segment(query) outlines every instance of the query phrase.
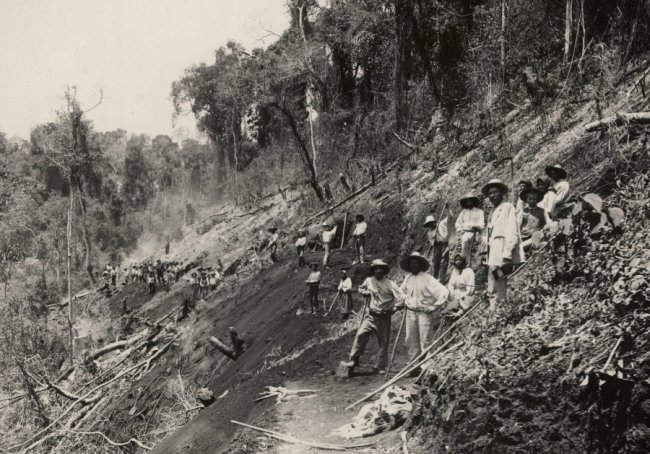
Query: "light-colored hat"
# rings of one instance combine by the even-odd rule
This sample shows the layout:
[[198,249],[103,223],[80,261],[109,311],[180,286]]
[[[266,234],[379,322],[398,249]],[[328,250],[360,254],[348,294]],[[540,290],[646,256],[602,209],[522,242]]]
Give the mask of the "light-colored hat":
[[430,215],[428,216],[427,216],[423,225],[425,227],[432,223],[435,223],[436,221],[435,217],[431,215]]
[[459,201],[462,208],[468,208],[468,206],[467,206],[470,202],[474,202],[475,207],[476,206],[480,206],[480,200],[477,196],[470,192],[470,193],[465,194]]
[[594,210],[598,212],[602,212],[603,202],[602,198],[596,194],[592,193],[585,194],[587,195],[582,196],[582,199],[591,206]]
[[504,192],[508,192],[508,186],[500,179],[492,179],[483,187],[481,192],[486,196],[488,196],[488,192],[490,188],[494,187],[498,187],[500,189]]
[[390,266],[382,260],[380,259],[376,259],[372,261],[370,268],[371,272],[374,268],[380,267],[385,269],[385,270],[387,274],[390,270]]
[[559,172],[560,174],[560,178],[566,178],[567,174],[567,173],[560,165],[556,164],[556,165],[549,166],[545,168],[545,172],[550,178],[550,172],[551,170],[555,170]]
[[331,223],[328,221],[326,221],[322,223],[322,227],[331,227]]
[[408,265],[409,261],[414,259],[419,261],[422,267],[422,271],[425,271],[429,269],[430,265],[429,261],[418,252],[414,252],[400,262],[400,266],[402,270],[409,272]]

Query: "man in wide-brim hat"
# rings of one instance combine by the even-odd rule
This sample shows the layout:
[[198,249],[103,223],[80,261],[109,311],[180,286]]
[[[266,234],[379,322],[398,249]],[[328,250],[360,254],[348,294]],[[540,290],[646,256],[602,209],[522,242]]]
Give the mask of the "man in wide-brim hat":
[[355,227],[353,233],[355,252],[356,257],[352,264],[354,265],[357,263],[364,263],[365,253],[365,244],[367,229],[367,223],[365,222],[365,218],[363,214],[357,214]]
[[471,254],[476,234],[482,232],[485,227],[485,223],[483,210],[479,208],[480,204],[480,199],[472,193],[468,193],[460,199],[460,204],[463,209],[459,214],[455,224],[455,229],[461,240],[461,253],[467,262],[471,264]]
[[390,269],[389,265],[380,259],[375,259],[371,264],[370,268],[372,275],[366,279],[358,288],[359,293],[369,298],[367,313],[358,329],[354,340],[348,367],[353,367],[357,366],[371,336],[375,336],[379,344],[375,371],[381,373],[385,370],[388,360],[388,350],[390,342],[391,316],[397,310],[402,308],[403,295],[396,284],[386,276]]
[[507,265],[520,263],[524,260],[524,256],[516,211],[514,204],[504,201],[508,191],[507,185],[499,179],[492,179],[482,188],[482,193],[488,197],[493,206],[488,218],[486,240],[488,248],[487,264],[489,269],[488,278],[488,293],[490,297],[490,310],[495,311],[497,303],[504,302],[507,298],[507,274],[497,280],[494,272]]
[[445,304],[449,295],[448,289],[430,274],[426,272],[430,265],[428,261],[416,251],[400,261],[400,266],[407,274],[400,289],[404,296],[404,302],[407,308],[406,321],[406,340],[410,361],[415,359],[434,341],[434,325],[440,321],[440,310]]
[[305,266],[304,252],[306,247],[307,241],[307,231],[301,228],[298,232],[298,237],[295,243],[296,250],[298,255],[298,268]]
[[553,181],[553,188],[555,192],[555,201],[553,211],[550,215],[555,216],[559,208],[563,207],[568,199],[570,191],[570,187],[569,183],[566,179],[567,173],[561,166],[556,164],[545,168],[545,172]]

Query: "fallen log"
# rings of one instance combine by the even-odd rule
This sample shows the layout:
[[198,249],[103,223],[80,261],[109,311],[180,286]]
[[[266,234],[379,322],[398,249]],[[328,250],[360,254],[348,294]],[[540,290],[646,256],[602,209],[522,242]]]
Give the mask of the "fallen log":
[[234,350],[233,350],[214,336],[209,336],[208,341],[218,350],[223,354],[228,357],[232,360],[236,360],[237,356]]
[[614,116],[609,117],[586,124],[584,127],[587,132],[591,132],[597,130],[613,125],[621,125],[629,123],[636,124],[646,124],[650,123],[650,112],[639,112],[635,113],[618,113]]

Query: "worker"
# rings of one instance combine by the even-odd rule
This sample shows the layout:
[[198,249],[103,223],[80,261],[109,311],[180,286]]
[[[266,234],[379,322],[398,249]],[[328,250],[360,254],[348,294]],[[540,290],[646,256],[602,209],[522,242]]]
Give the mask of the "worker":
[[334,224],[333,228],[329,222],[323,223],[322,241],[324,249],[323,261],[323,265],[325,268],[329,268],[329,261],[331,248],[331,244],[333,241],[338,227]]
[[279,235],[276,227],[271,227],[267,230],[271,233],[271,235],[269,243],[265,249],[271,250],[270,256],[273,263],[278,262],[277,251]]
[[570,183],[566,180],[567,172],[559,165],[545,167],[545,172],[549,178],[553,181],[553,188],[556,194],[554,207],[551,214],[555,218],[560,210],[565,206],[570,194]]
[[365,217],[361,214],[356,214],[356,224],[353,233],[355,252],[355,258],[352,264],[354,265],[358,263],[364,263],[365,247],[365,243],[367,228],[367,224],[365,221]]
[[494,312],[498,303],[506,302],[507,296],[507,277],[514,269],[514,265],[521,263],[524,259],[524,253],[521,242],[521,238],[514,205],[505,201],[508,190],[508,186],[502,181],[498,179],[492,179],[482,189],[483,194],[489,198],[493,206],[488,218],[487,233],[485,240],[488,250],[487,264],[489,269],[488,278],[488,293],[490,300],[490,311]]
[[348,275],[347,270],[341,270],[341,276],[340,281],[337,290],[339,295],[341,299],[340,310],[341,315],[344,320],[348,318],[351,312],[352,306],[352,281]]
[[439,278],[443,267],[442,264],[445,253],[448,247],[448,218],[446,217],[438,224],[433,216],[430,215],[425,218],[424,226],[427,230],[427,237],[430,246],[428,256],[431,256],[433,267],[433,276]]
[[192,301],[196,300],[199,294],[199,287],[198,276],[196,272],[192,272],[191,275],[190,281],[192,293]]
[[400,289],[404,296],[404,303],[407,309],[406,322],[406,341],[410,361],[415,360],[433,341],[434,333],[433,329],[435,322],[440,320],[440,312],[448,300],[449,292],[436,278],[427,272],[430,266],[430,262],[416,251],[399,262],[401,269],[407,273]]
[[154,272],[152,271],[147,274],[147,281],[149,289],[149,294],[154,294],[156,290],[156,278]]
[[547,216],[545,210],[538,205],[542,198],[542,193],[537,189],[531,187],[521,192],[520,199],[524,200],[526,204],[520,219],[520,230],[522,243],[522,247],[526,250],[532,245],[534,233],[540,231],[545,227]]
[[116,266],[112,266],[110,273],[111,284],[112,286],[116,286],[117,284],[117,277],[118,267]]
[[[531,182],[527,180],[521,180],[517,185],[516,189],[515,194],[514,204],[516,209],[517,214],[520,218],[522,212],[526,205],[525,200],[522,200],[520,196],[523,191],[527,189],[534,187]],[[521,219],[520,220],[521,223]]]
[[471,263],[471,254],[476,235],[482,232],[485,227],[484,215],[483,210],[479,208],[480,204],[480,199],[472,193],[468,193],[460,199],[460,204],[463,209],[457,218],[455,225],[456,232],[460,235],[461,247],[461,252],[467,263]]
[[304,255],[305,249],[307,242],[307,234],[305,230],[301,229],[298,233],[298,238],[295,244],[298,256],[298,267],[300,268],[305,266],[305,262]]
[[307,280],[305,281],[308,288],[310,300],[311,312],[313,314],[315,314],[318,306],[319,290],[320,282],[321,278],[321,274],[318,270],[318,264],[314,262],[311,266],[311,271],[309,275]]
[[382,260],[376,259],[371,264],[370,269],[372,276],[368,277],[358,288],[359,293],[369,298],[367,308],[354,340],[350,358],[347,367],[355,367],[359,365],[361,356],[364,352],[370,337],[374,335],[378,342],[378,353],[374,371],[382,374],[387,366],[388,358],[388,350],[390,341],[391,315],[403,308],[403,295],[397,285],[387,277],[391,267]]
[[551,185],[551,180],[547,178],[538,178],[536,181],[536,187],[539,191],[542,196],[542,200],[537,205],[544,210],[545,214],[546,224],[550,225],[553,221],[553,212],[555,208],[556,198],[556,194],[554,189]]
[[468,267],[465,258],[460,254],[456,254],[453,261],[453,268],[447,286],[449,293],[449,304],[446,308],[450,311],[456,311],[453,315],[460,315],[472,306],[475,292],[475,275],[472,269]]

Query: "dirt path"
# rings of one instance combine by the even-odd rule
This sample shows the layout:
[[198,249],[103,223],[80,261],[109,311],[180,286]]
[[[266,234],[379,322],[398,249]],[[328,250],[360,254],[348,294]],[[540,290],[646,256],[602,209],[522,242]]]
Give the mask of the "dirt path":
[[[249,347],[241,358],[228,364],[207,386],[218,396],[226,392],[225,396],[203,411],[192,421],[155,447],[153,453],[260,452],[264,449],[273,452],[305,452],[303,447],[282,446],[248,430],[242,430],[230,423],[231,418],[316,441],[345,442],[329,435],[332,430],[350,421],[360,408],[344,411],[346,406],[383,382],[383,377],[368,375],[345,379],[336,378],[334,374],[340,360],[348,357],[354,329],[338,338],[314,344],[317,339],[323,339],[341,327],[335,316],[325,318],[321,315],[295,316],[295,310],[304,293],[302,284],[308,272],[307,268],[295,272],[292,262],[285,261],[268,268],[236,297],[218,304],[201,315],[195,329],[197,339],[204,335],[203,326],[207,327],[209,334],[226,334],[228,326],[236,326],[240,332],[246,331]],[[306,387],[319,389],[318,397],[294,399],[277,405],[273,399],[252,403],[265,386]],[[333,295],[340,267],[351,262],[351,252],[336,251],[333,258],[333,269],[323,271],[323,284],[330,287]],[[219,355],[214,352],[211,356],[196,355],[194,370],[210,371]],[[351,270],[355,286],[360,284],[368,268],[357,266]],[[403,334],[397,354],[395,371],[406,362]],[[366,366],[371,365],[377,346],[373,339],[362,362]],[[273,367],[266,367],[288,355],[298,356]],[[393,324],[393,340],[397,331],[399,321],[397,316]],[[320,260],[320,254],[309,254],[308,261]],[[354,310],[359,310],[361,304],[358,300]],[[370,372],[362,367],[359,372]],[[349,322],[351,328],[356,322]]]

